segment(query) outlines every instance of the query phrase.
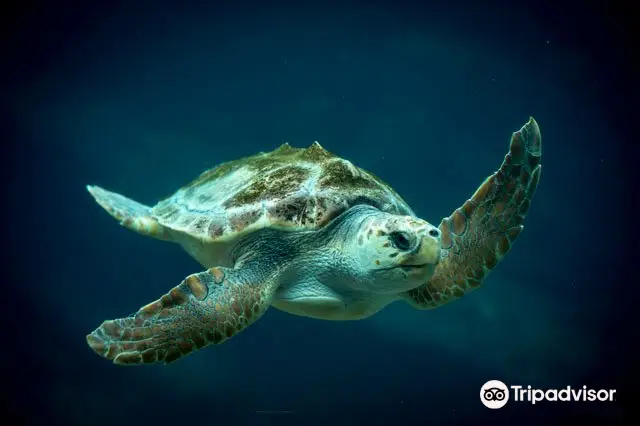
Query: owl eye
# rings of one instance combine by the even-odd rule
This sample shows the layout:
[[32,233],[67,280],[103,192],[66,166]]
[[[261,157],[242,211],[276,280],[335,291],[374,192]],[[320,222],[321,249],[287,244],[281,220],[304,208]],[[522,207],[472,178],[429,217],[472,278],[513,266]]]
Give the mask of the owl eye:
[[401,250],[405,251],[411,249],[411,244],[410,237],[406,232],[395,231],[390,234],[391,240],[395,247]]

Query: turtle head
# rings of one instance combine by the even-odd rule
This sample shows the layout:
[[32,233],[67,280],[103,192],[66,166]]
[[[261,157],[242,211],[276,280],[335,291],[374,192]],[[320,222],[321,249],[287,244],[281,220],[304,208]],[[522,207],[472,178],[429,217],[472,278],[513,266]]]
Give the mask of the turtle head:
[[355,251],[357,260],[367,277],[365,281],[369,291],[382,294],[394,294],[410,290],[423,284],[432,276],[441,256],[441,234],[438,228],[423,220],[412,216],[396,215],[378,211],[378,213],[367,217],[360,226],[356,240],[357,247]]

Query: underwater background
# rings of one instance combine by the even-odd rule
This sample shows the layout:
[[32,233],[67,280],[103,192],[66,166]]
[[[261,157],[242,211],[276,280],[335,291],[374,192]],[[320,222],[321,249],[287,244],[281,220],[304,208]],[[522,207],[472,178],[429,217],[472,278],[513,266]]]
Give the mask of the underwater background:
[[[632,302],[638,277],[630,272],[640,250],[632,238],[637,222],[637,186],[625,127],[637,113],[637,86],[625,84],[632,74],[622,10],[574,2],[351,2],[185,2],[63,2],[28,2],[4,15],[3,65],[3,158],[5,254],[3,373],[3,424],[92,425],[223,424],[248,425],[461,424],[557,424],[580,420],[585,424],[625,424],[637,357],[630,345],[639,339]],[[217,163],[275,148],[285,141],[302,148],[317,140],[327,149],[388,181],[423,218],[437,224],[470,197],[485,177],[500,167],[511,136],[531,115],[540,123],[543,144],[542,177],[519,241],[481,289],[437,310],[419,311],[399,301],[367,320],[348,322],[315,321],[270,309],[262,319],[223,345],[199,351],[171,365],[121,368],[93,354],[84,338],[104,320],[128,315],[203,268],[177,246],[142,237],[121,227],[86,193],[85,184],[95,184],[151,205]],[[617,389],[617,400],[609,403],[510,403],[500,410],[488,410],[479,401],[479,388],[490,379],[537,388],[574,387]]]

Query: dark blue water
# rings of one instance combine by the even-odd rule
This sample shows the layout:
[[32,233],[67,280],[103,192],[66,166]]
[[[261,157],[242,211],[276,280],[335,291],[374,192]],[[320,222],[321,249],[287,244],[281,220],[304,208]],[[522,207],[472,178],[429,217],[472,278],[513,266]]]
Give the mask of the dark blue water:
[[[6,242],[3,362],[8,424],[115,425],[199,424],[203,425],[506,424],[557,424],[580,420],[587,424],[623,424],[634,359],[631,303],[638,277],[625,269],[640,250],[630,238],[637,224],[632,172],[627,166],[625,119],[634,113],[623,105],[637,90],[624,85],[624,28],[606,11],[585,6],[501,3],[478,7],[376,2],[321,6],[317,3],[181,7],[139,2],[92,7],[62,3],[54,7],[35,3],[10,16],[5,46],[4,95],[7,146],[3,160]],[[97,184],[151,205],[216,163],[277,147],[284,141],[304,148],[314,141],[390,182],[422,218],[436,223],[467,199],[486,176],[500,166],[511,136],[532,114],[541,126],[543,145],[543,174],[521,237],[482,289],[438,310],[418,311],[400,302],[369,319],[352,322],[326,322],[291,316],[273,309],[242,334],[220,346],[208,348],[168,366],[120,368],[90,352],[84,337],[105,319],[126,316],[202,268],[176,245],[141,237],[117,225],[86,193],[85,184]],[[489,410],[479,402],[479,388],[490,379],[536,388],[575,387],[617,389],[617,401],[604,403],[510,403],[502,410]]]

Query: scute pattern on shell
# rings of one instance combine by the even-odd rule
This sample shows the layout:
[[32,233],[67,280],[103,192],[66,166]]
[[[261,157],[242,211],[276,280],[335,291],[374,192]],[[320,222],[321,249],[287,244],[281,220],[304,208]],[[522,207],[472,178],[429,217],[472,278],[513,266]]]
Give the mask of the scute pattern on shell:
[[186,233],[204,241],[211,241],[266,227],[296,230],[312,230],[323,226],[349,207],[358,204],[368,204],[389,212],[414,215],[408,205],[394,190],[376,176],[325,150],[315,141],[311,146],[305,149],[292,147],[287,143],[272,151],[224,163],[203,173],[199,177],[153,208],[152,215],[164,226]]

